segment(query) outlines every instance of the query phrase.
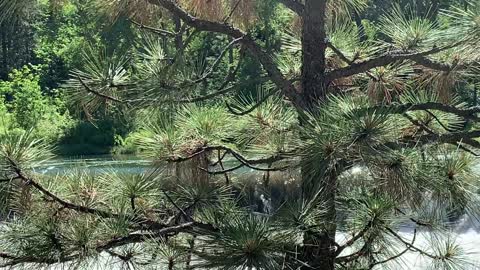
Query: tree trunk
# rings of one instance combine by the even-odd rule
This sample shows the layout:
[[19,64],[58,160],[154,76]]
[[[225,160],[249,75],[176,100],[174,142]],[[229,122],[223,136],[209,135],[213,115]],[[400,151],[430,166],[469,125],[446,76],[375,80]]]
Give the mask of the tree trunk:
[[307,107],[306,109],[311,109],[313,105],[317,102],[324,99],[326,95],[328,83],[325,79],[326,61],[325,53],[327,46],[326,23],[326,19],[325,15],[327,2],[326,0],[305,0],[305,9],[303,19],[302,44],[302,51],[303,55],[302,64],[302,86],[303,98]]
[[24,63],[27,64],[31,62],[31,56],[30,42],[32,35],[29,28],[26,28],[25,31],[25,37],[24,35],[25,41],[25,56]]
[[[302,69],[302,96],[305,106],[302,110],[311,110],[326,97],[329,83],[325,78],[326,66],[326,50],[327,46],[326,17],[327,0],[306,0],[303,18],[302,47],[303,58]],[[326,225],[323,233],[310,231],[305,233],[301,255],[301,260],[306,264],[301,269],[308,269],[331,270],[335,269],[335,244],[334,246],[336,228],[335,223],[336,216],[335,199],[335,195],[337,176],[333,173],[327,173],[319,179],[312,179],[313,175],[309,175],[309,170],[302,170],[302,179],[304,187],[304,197],[308,198],[311,191],[308,187],[315,182],[320,183],[323,190],[320,200],[326,204],[327,210],[324,222]]]
[[0,73],[0,79],[7,80],[8,78],[8,57],[6,31],[7,31],[5,27],[0,27],[2,28],[0,31],[1,31],[2,51],[2,67]]

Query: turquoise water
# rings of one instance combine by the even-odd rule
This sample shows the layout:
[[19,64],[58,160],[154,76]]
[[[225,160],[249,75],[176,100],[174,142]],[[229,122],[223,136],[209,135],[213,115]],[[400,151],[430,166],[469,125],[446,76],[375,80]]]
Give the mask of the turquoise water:
[[[71,170],[77,169],[78,170],[85,170],[92,174],[99,174],[110,171],[114,171],[120,173],[128,173],[135,174],[144,172],[150,168],[152,168],[152,160],[145,159],[132,155],[104,155],[102,156],[92,156],[70,157],[57,157],[44,162],[39,166],[35,168],[35,172],[48,175],[64,174]],[[245,173],[250,174],[261,174],[261,173],[246,167],[244,167],[235,171],[236,174],[241,174]],[[226,160],[224,164],[226,168],[234,167],[240,163],[233,160]],[[217,170],[220,168],[215,168],[211,170]]]
[[134,156],[107,156],[95,156],[73,157],[62,157],[54,158],[43,163],[38,167],[34,168],[36,172],[48,175],[63,174],[75,169],[85,170],[92,174],[98,174],[107,171],[114,171],[122,173],[130,173],[134,174],[143,172],[151,167],[151,161]]

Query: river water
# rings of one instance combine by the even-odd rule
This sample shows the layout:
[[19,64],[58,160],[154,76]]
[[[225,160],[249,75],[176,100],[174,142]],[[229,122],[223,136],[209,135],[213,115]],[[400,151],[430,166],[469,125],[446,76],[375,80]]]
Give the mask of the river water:
[[[35,168],[36,172],[49,175],[61,174],[73,169],[77,169],[86,170],[93,174],[95,174],[113,170],[119,172],[136,174],[134,173],[140,173],[148,169],[150,165],[150,161],[133,156],[96,156],[92,157],[70,158],[61,158],[53,159],[45,163],[41,167]],[[466,259],[471,263],[467,268],[461,268],[468,270],[480,269],[480,223],[476,220],[471,220],[463,217],[451,230],[451,235],[459,245],[460,244],[469,254]],[[415,253],[408,253],[402,256],[402,261],[406,266],[390,266],[390,269],[398,270],[409,269],[421,270],[428,269],[435,269],[435,267],[427,260]],[[421,232],[417,234],[416,246],[423,247],[428,246],[428,239],[433,236],[427,232]],[[408,241],[413,238],[413,227],[406,226],[398,233]],[[91,266],[87,269],[121,269],[110,262],[106,264],[101,263],[96,266]],[[337,241],[341,242],[350,237],[339,234]],[[349,250],[345,250],[343,255],[348,255]],[[374,269],[383,269],[379,267]]]
[[107,155],[103,156],[93,156],[77,157],[57,158],[51,159],[45,162],[39,167],[35,168],[36,172],[49,175],[62,174],[75,169],[85,170],[92,174],[99,174],[104,172],[113,170],[120,173],[141,173],[150,167],[151,161],[139,158],[139,157],[127,155],[121,156],[112,156]]

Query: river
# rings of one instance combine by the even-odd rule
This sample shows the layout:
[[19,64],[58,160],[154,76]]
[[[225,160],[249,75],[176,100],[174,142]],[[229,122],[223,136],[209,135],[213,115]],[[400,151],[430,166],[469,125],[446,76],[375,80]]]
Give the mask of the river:
[[[50,175],[61,174],[73,169],[77,169],[88,170],[90,173],[95,174],[113,170],[126,173],[141,173],[150,167],[150,161],[133,156],[95,156],[93,157],[69,158],[57,158],[50,160],[34,170],[39,173]],[[480,223],[476,220],[471,220],[463,217],[451,230],[451,234],[457,242],[469,253],[468,258],[472,265],[462,269],[469,270],[480,269]],[[417,270],[434,269],[430,262],[415,253],[408,253],[402,257],[403,261],[409,267],[400,267],[389,268],[394,270],[413,269]],[[426,247],[429,238],[433,236],[427,232],[418,232],[415,246]],[[407,240],[413,239],[413,227],[405,226],[399,233]],[[106,264],[100,263],[100,265],[87,267],[87,269],[120,269],[109,262]],[[343,235],[339,233],[338,240],[340,243],[345,240]],[[344,255],[348,255],[348,250],[346,250]]]
[[74,157],[54,158],[45,162],[39,167],[35,168],[35,172],[49,175],[62,174],[74,169],[79,169],[86,170],[92,174],[100,174],[106,171],[113,170],[122,173],[141,173],[150,167],[151,161],[139,158],[139,157],[129,155],[117,156],[103,155],[105,156],[94,156]]

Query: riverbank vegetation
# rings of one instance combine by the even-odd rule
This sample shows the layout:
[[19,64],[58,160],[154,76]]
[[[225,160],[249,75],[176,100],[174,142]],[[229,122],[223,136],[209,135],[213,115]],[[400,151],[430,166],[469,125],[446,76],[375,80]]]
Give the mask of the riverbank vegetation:
[[[477,87],[480,55],[480,1],[272,0],[198,1],[194,0],[76,1],[0,0],[2,55],[0,150],[5,225],[0,233],[0,256],[5,266],[57,265],[90,267],[99,258],[108,258],[125,266],[143,269],[405,269],[404,255],[413,251],[439,269],[466,269],[470,268],[468,252],[448,235],[448,225],[462,215],[478,217],[478,175],[474,169],[480,149]],[[35,174],[35,166],[52,153],[92,154],[110,152],[135,152],[153,161],[151,170],[139,175],[108,172],[97,177],[78,172],[52,177]],[[436,236],[422,246],[415,239],[420,230]],[[413,239],[406,239],[397,232],[405,224],[413,228]],[[241,175],[237,171],[247,169],[252,173]]]

